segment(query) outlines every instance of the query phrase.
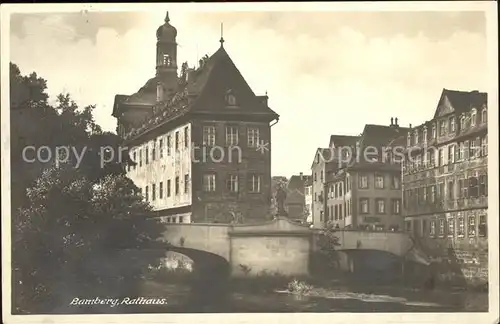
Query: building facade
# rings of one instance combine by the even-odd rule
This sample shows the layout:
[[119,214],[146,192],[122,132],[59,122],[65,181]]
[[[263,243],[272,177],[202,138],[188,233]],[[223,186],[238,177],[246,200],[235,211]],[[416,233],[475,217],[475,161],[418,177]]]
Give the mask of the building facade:
[[406,230],[421,242],[429,254],[437,258],[469,265],[463,275],[467,277],[487,278],[487,241],[488,191],[487,94],[476,91],[466,92],[443,89],[433,119],[410,130],[406,139],[407,152],[403,175],[404,203]]
[[287,197],[285,201],[285,208],[287,212],[289,218],[294,221],[301,223],[305,223],[307,218],[306,209],[306,188],[305,184],[310,180],[310,177],[300,173],[300,175],[295,175],[291,176],[286,185]]
[[145,199],[151,203],[158,216],[169,222],[217,222],[221,223],[236,222],[250,223],[270,219],[271,191],[270,161],[271,157],[271,122],[277,122],[279,116],[267,106],[268,97],[255,95],[238,70],[224,48],[222,37],[220,47],[212,56],[203,58],[196,69],[188,67],[187,63],[183,63],[179,75],[177,64],[177,30],[169,23],[168,12],[164,24],[157,29],[156,75],[132,96],[116,95],[112,114],[118,121],[117,132],[123,139],[135,164],[127,168],[127,173],[142,193]]
[[311,225],[313,221],[312,212],[313,197],[312,192],[312,185],[313,181],[311,176],[310,175],[307,181],[306,181],[304,185],[305,199],[305,203],[306,223]]
[[[392,118],[390,126],[376,125],[366,125],[361,135],[351,149],[346,164],[342,164],[339,168],[330,174],[325,184],[326,199],[325,204],[325,223],[331,223],[337,228],[345,228],[363,230],[390,231],[398,231],[403,229],[402,204],[401,173],[401,164],[394,157],[393,153],[396,148],[390,145],[393,141],[408,130],[399,126],[396,119],[396,123]],[[346,158],[345,153],[337,151],[336,155],[342,155]]]

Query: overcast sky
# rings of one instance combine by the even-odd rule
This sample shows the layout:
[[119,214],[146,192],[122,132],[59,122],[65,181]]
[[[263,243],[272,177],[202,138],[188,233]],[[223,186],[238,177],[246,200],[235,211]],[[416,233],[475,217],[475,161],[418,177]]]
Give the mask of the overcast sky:
[[[442,88],[487,91],[487,46],[484,13],[478,12],[211,12],[170,11],[171,24],[178,29],[178,65],[185,61],[193,65],[205,54],[211,54],[219,48],[220,23],[224,22],[225,48],[256,94],[269,93],[269,106],[281,115],[279,123],[272,128],[272,175],[309,174],[316,147],[327,147],[330,134],[358,135],[366,123],[388,125],[391,117],[398,117],[401,126],[416,125],[432,118]],[[79,105],[97,104],[96,119],[105,130],[115,130],[116,122],[111,115],[114,94],[134,94],[155,72],[155,34],[157,27],[163,23],[165,11],[33,14],[11,15],[11,61],[18,64],[23,74],[35,71],[48,81],[48,91],[52,97],[68,91]]]

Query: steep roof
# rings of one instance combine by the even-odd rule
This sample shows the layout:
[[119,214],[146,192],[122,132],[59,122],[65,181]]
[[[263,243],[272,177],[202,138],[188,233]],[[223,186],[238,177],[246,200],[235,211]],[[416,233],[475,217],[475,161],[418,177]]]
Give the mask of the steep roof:
[[[153,124],[157,125],[179,117],[191,111],[204,112],[218,112],[228,114],[240,113],[256,114],[274,119],[279,118],[279,115],[267,106],[267,102],[263,101],[261,96],[256,96],[231,59],[225,49],[221,46],[214,54],[206,59],[200,68],[189,73],[186,82],[181,81],[177,92],[167,102],[156,103],[156,78],[152,78],[136,93],[128,97],[122,104],[154,106],[156,113],[151,116],[149,125]],[[236,99],[236,108],[223,109],[227,106],[225,102],[228,91],[232,93]],[[143,127],[132,136],[137,135],[146,128]],[[196,98],[193,100],[187,99]]]
[[450,90],[444,88],[435,111],[434,118],[454,111],[459,113],[463,113],[469,111],[474,107],[479,108],[487,104],[487,93],[476,91],[478,90],[470,91],[466,91]]
[[331,148],[333,143],[336,147],[354,146],[356,145],[356,141],[360,139],[360,136],[342,135],[331,135],[330,138],[330,145],[329,145]]
[[360,150],[369,146],[380,147],[385,146],[392,140],[402,135],[405,135],[409,130],[409,128],[403,127],[399,127],[381,125],[367,124],[364,128],[360,141]]
[[297,190],[303,194],[304,194],[304,190],[306,181],[310,179],[310,176],[302,175],[292,175],[287,184],[287,189],[292,190]]

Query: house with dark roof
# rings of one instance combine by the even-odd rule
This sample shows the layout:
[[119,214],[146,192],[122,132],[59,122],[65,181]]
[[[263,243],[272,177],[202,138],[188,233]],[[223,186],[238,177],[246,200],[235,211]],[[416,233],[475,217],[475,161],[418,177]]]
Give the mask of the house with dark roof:
[[157,29],[156,60],[156,75],[148,80],[137,92],[131,95],[116,94],[112,114],[117,120],[117,132],[122,138],[135,162],[133,166],[127,167],[127,174],[141,190],[143,195],[153,206],[159,217],[164,217],[166,222],[242,222],[246,223],[257,222],[270,218],[271,190],[270,158],[271,150],[271,125],[278,121],[279,115],[268,106],[268,96],[255,95],[226,51],[222,37],[218,49],[215,53],[200,60],[198,68],[190,68],[187,63],[183,63],[178,74],[177,57],[176,28],[172,26],[167,12],[164,24]]
[[324,223],[333,223],[338,228],[349,228],[365,230],[394,231],[400,231],[403,226],[401,190],[401,161],[397,161],[393,153],[396,149],[393,145],[396,139],[406,135],[408,129],[400,126],[397,118],[392,118],[389,126],[366,124],[360,136],[349,140],[342,144],[354,148],[346,154],[340,153],[337,149],[336,154],[342,157],[344,162],[335,171],[328,174],[325,182]]
[[428,254],[445,264],[457,264],[461,268],[454,272],[460,280],[469,281],[473,279],[484,283],[488,282],[488,233],[487,229],[488,215],[488,108],[487,93],[476,91],[462,91],[443,89],[431,120],[412,128],[404,139],[398,138],[398,144],[404,140],[406,149],[403,176],[405,229],[418,241]]

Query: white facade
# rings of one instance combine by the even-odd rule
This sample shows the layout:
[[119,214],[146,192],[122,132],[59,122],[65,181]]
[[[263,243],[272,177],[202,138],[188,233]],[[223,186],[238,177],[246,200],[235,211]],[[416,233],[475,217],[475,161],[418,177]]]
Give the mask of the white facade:
[[305,206],[307,213],[307,217],[306,219],[307,223],[312,223],[313,221],[312,213],[313,203],[312,186],[313,185],[309,183],[308,185],[307,183],[304,189],[305,199]]
[[[188,206],[192,205],[192,161],[191,124],[187,123],[149,141],[131,148],[130,156],[138,165],[127,168],[127,176],[140,188],[142,195],[153,207],[155,211]],[[185,213],[172,215],[165,217],[167,222],[174,222],[191,223],[191,213]]]

